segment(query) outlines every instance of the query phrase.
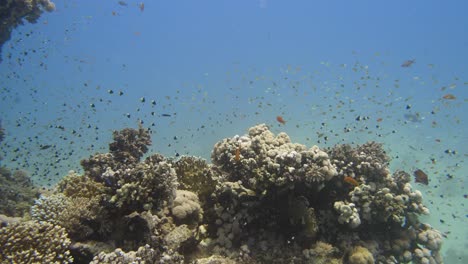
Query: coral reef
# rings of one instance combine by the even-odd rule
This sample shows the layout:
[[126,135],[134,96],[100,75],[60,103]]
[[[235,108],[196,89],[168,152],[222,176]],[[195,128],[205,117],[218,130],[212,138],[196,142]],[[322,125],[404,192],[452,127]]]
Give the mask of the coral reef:
[[[0,55],[1,55],[2,45],[10,39],[12,30],[18,26],[23,24],[25,20],[31,23],[36,23],[37,20],[43,12],[44,10],[48,12],[55,10],[55,4],[49,0],[6,0],[0,2]],[[1,56],[0,57],[0,63],[1,61]]]
[[12,173],[10,170],[4,167],[0,167],[0,214],[4,214],[8,216],[19,217],[28,212],[35,199],[39,197],[39,190],[35,187],[27,174],[23,171],[19,170]]
[[356,264],[375,264],[374,259],[372,254],[367,248],[360,246],[355,246],[349,253],[345,255],[343,262],[343,263]]
[[177,160],[173,161],[172,165],[176,171],[178,183],[179,183],[178,189],[190,191],[197,194],[202,205],[204,205],[210,202],[210,197],[215,190],[219,180],[219,176],[220,172],[217,171],[204,160],[200,158],[188,156],[182,156]]
[[181,190],[176,190],[176,198],[174,199],[173,206],[171,210],[172,214],[177,221],[190,223],[193,222],[197,223],[202,220],[203,216],[203,211],[200,205],[199,200],[196,194],[189,191]]
[[[420,222],[418,216],[429,212],[422,202],[422,194],[411,187],[409,175],[401,170],[391,173],[388,167],[390,161],[381,144],[370,142],[359,146],[339,145],[327,150],[293,143],[285,133],[273,134],[266,125],[261,124],[249,129],[249,134],[225,139],[215,144],[212,154],[212,164],[195,157],[166,158],[159,154],[154,154],[141,161],[150,143],[149,133],[141,127],[137,130],[127,129],[114,133],[114,141],[110,145],[110,153],[94,155],[82,161],[84,176],[71,172],[57,186],[54,193],[38,198],[31,210],[31,217],[38,223],[56,227],[68,234],[72,241],[65,244],[77,263],[343,263],[356,264],[379,263],[443,263],[440,254],[442,235],[430,226]],[[25,245],[25,250],[31,250],[31,246]],[[14,254],[7,251],[3,256]]]
[[85,171],[84,176],[88,177],[93,181],[103,184],[108,189],[107,193],[110,197],[109,202],[120,208],[124,208],[126,212],[149,210],[163,205],[163,203],[171,203],[175,195],[175,191],[177,187],[177,178],[176,173],[170,161],[158,154],[146,158],[144,162],[139,162],[140,158],[145,154],[151,142],[149,132],[141,127],[137,130],[133,129],[125,129],[120,132],[114,132],[114,141],[109,145],[110,153],[102,154],[97,154],[87,159],[82,160],[81,163]]
[[64,228],[47,222],[27,221],[29,222],[21,222],[9,225],[0,229],[0,258],[0,263],[72,263],[73,259],[70,254],[68,248],[71,243]]
[[282,132],[276,136],[271,132],[265,124],[261,124],[249,129],[249,134],[245,136],[238,136],[218,142],[215,146],[211,156],[213,164],[217,166],[223,171],[227,173],[227,180],[232,182],[240,180],[245,187],[253,190],[259,194],[272,188],[293,188],[293,185],[301,185],[312,186],[317,189],[323,188],[323,184],[337,175],[336,169],[331,163],[327,154],[316,146],[308,149],[303,145],[292,143],[288,135]]

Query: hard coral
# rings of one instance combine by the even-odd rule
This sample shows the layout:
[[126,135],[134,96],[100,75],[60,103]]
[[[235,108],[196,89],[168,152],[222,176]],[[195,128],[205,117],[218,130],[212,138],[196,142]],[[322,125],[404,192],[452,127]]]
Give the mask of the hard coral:
[[177,160],[172,162],[173,166],[176,171],[177,176],[179,184],[178,189],[191,191],[197,194],[200,199],[200,203],[204,203],[209,200],[211,195],[214,191],[218,182],[219,177],[214,169],[204,160],[200,158],[187,156],[183,156]]
[[12,173],[10,170],[4,167],[0,167],[0,214],[17,217],[18,216],[22,216],[29,211],[30,206],[32,205],[34,201],[39,195],[39,191],[33,184],[30,178],[25,172],[20,170]]
[[374,264],[374,258],[372,254],[367,248],[360,246],[355,246],[347,256],[345,256],[343,263],[348,264]]
[[110,201],[126,211],[139,211],[152,209],[160,207],[165,202],[171,203],[175,195],[175,191],[177,187],[177,178],[176,173],[169,162],[165,161],[159,161],[159,158],[148,157],[144,162],[136,165],[134,169],[129,170],[116,174],[119,185]]
[[93,261],[90,262],[90,264],[98,264],[103,263],[101,264],[112,263],[116,264],[139,263],[157,263],[160,258],[160,253],[154,249],[147,245],[142,247],[141,247],[136,251],[125,252],[119,248],[115,249],[114,252],[108,253],[101,252],[100,254],[94,257]]
[[109,145],[110,153],[102,154],[97,154],[87,159],[82,160],[81,163],[85,171],[85,176],[96,182],[101,183],[108,188],[105,193],[110,196],[109,202],[114,205],[125,213],[154,209],[159,207],[166,202],[171,203],[174,197],[177,186],[177,180],[176,173],[170,161],[169,161],[161,155],[155,154],[149,157],[143,162],[139,162],[140,158],[145,154],[151,142],[149,132],[141,127],[137,130],[127,128],[121,131],[114,131],[114,141]]
[[179,221],[186,223],[190,223],[194,222],[196,223],[202,219],[203,215],[203,211],[200,205],[199,200],[196,194],[189,191],[181,190],[176,190],[176,196],[174,200],[172,209],[172,213],[176,218]]
[[[332,179],[337,173],[336,169],[331,163],[327,154],[316,146],[308,149],[303,145],[292,143],[286,133],[280,133],[276,136],[271,132],[265,124],[260,124],[250,129],[249,134],[241,137],[237,136],[216,143],[213,151],[211,157],[214,164],[227,174],[227,181],[234,181],[240,180],[248,188],[260,193],[271,188],[281,188],[290,186],[292,184],[305,184],[309,186],[314,186],[318,189],[321,188],[323,183]],[[240,154],[236,155],[237,150]]]
[[68,248],[71,243],[64,228],[47,222],[28,221],[9,225],[0,229],[0,258],[0,263],[72,263],[73,259],[70,255]]
[[147,152],[148,148],[151,144],[151,137],[149,131],[141,127],[138,130],[129,128],[126,128],[120,131],[114,131],[113,136],[114,142],[110,143],[109,147],[110,153],[112,153],[116,161],[123,163],[134,163],[138,162],[143,155]]

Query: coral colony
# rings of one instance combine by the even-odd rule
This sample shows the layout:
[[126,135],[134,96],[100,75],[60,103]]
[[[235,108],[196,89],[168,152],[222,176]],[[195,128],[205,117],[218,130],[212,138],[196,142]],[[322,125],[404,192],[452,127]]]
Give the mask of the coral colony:
[[247,135],[224,139],[215,144],[210,164],[200,158],[185,156],[175,159],[154,154],[142,159],[152,141],[146,129],[125,129],[114,133],[109,153],[97,154],[81,161],[84,171],[82,176],[71,171],[57,186],[55,190],[36,199],[29,216],[15,222],[3,220],[5,227],[0,229],[0,262],[19,263],[348,263],[354,264],[377,263],[442,263],[439,252],[442,240],[441,234],[430,226],[419,221],[417,216],[430,213],[422,202],[421,193],[411,187],[409,174],[402,171],[390,172],[388,157],[380,144],[371,142],[358,146],[338,145],[330,149],[321,149],[317,146],[308,147],[292,142],[286,133],[273,134],[264,123],[249,129]]

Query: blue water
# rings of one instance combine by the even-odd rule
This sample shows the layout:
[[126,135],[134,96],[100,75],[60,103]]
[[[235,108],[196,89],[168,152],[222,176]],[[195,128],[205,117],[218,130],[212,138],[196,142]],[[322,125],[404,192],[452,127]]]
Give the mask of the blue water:
[[[118,5],[118,1],[56,1],[56,11],[43,14],[36,24],[26,24],[14,30],[11,40],[4,45],[0,67],[0,117],[7,134],[2,146],[3,165],[28,171],[38,185],[53,185],[70,170],[80,171],[79,160],[97,152],[106,152],[112,131],[141,123],[154,131],[151,151],[170,156],[186,154],[209,158],[214,143],[226,137],[246,133],[248,128],[258,123],[268,123],[274,132],[286,131],[295,142],[326,147],[339,143],[361,143],[371,140],[383,142],[393,160],[391,166],[411,172],[419,167],[431,177],[429,186],[414,184],[422,193],[432,215],[424,220],[447,235],[443,250],[447,260],[459,255],[466,260],[462,252],[468,246],[467,207],[468,145],[468,22],[466,1],[268,1],[146,1],[144,11],[139,10],[139,1],[127,1],[127,6]],[[409,68],[400,66],[410,58],[416,61]],[[275,119],[280,114],[287,122],[281,126]],[[443,99],[446,94],[454,94],[456,100]]]

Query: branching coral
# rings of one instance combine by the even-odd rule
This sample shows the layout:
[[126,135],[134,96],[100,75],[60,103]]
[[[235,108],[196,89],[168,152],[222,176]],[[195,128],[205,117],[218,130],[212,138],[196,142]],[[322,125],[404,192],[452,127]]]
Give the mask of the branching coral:
[[[240,180],[248,188],[260,192],[267,190],[273,187],[281,188],[290,186],[292,184],[305,184],[315,186],[320,188],[324,182],[328,181],[338,173],[335,168],[331,163],[327,154],[321,150],[316,145],[309,149],[302,145],[292,143],[286,133],[279,133],[276,137],[264,123],[251,128],[248,135],[240,137],[238,136],[218,142],[215,146],[211,157],[214,164],[227,173],[227,181],[234,181]],[[235,154],[239,151],[239,155]]]
[[134,210],[141,211],[159,207],[165,202],[171,203],[175,195],[175,191],[177,187],[177,178],[176,173],[169,162],[165,161],[159,161],[159,158],[155,159],[150,156],[145,162],[137,164],[134,169],[124,171],[115,175],[120,186],[115,192],[110,201],[119,207],[130,211]]
[[113,138],[114,140],[109,146],[110,153],[113,154],[114,158],[117,162],[124,163],[134,163],[138,162],[143,155],[147,152],[149,144],[151,146],[151,139],[149,131],[141,127],[138,130],[134,129],[126,128],[120,131],[113,131]]
[[29,221],[9,225],[0,229],[0,258],[0,262],[5,263],[72,263],[73,259],[70,255],[68,248],[71,243],[64,228],[48,222]]
[[210,196],[214,191],[218,182],[219,177],[217,172],[204,160],[200,158],[193,157],[187,156],[183,156],[177,160],[172,162],[173,166],[176,171],[177,176],[179,185],[177,189],[183,190],[187,190],[196,193],[200,199],[200,203],[204,203],[210,200]]

